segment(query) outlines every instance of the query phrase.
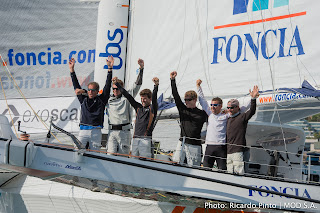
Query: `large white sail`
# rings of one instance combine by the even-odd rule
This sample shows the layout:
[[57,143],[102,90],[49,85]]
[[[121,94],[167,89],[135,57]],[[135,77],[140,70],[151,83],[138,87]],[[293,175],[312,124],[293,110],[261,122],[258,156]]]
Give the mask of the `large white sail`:
[[226,0],[222,1],[176,0],[131,0],[132,8],[129,39],[128,66],[133,66],[137,57],[143,57],[146,62],[145,69],[146,69],[143,87],[151,88],[152,84],[151,80],[153,76],[159,76],[161,84],[159,92],[166,92],[167,97],[172,92],[167,89],[169,82],[169,73],[175,69],[178,73],[177,79],[179,83],[178,88],[181,93],[194,88],[196,79],[200,78],[204,81],[203,86],[206,96],[239,96],[248,93],[249,88],[257,84],[261,90],[270,90],[283,87],[301,87],[302,80],[307,79],[315,86],[319,83],[320,78],[317,70],[320,62],[316,58],[319,54],[319,41],[318,36],[320,29],[316,23],[319,18],[318,7],[320,2],[309,0],[302,1],[296,0]]

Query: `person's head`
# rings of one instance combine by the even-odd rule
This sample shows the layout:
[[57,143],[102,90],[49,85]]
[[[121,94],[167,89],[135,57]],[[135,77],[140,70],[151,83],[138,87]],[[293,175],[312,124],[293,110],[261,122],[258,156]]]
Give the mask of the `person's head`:
[[145,107],[150,106],[152,101],[152,93],[150,89],[144,89],[140,92],[141,102],[142,106]]
[[223,102],[221,98],[217,97],[214,97],[211,102],[211,110],[213,114],[219,114],[221,111]]
[[240,108],[239,107],[239,101],[235,99],[232,99],[228,101],[227,107],[228,111],[232,114],[230,115],[233,115],[239,112]]
[[124,87],[124,84],[122,80],[118,79],[114,82],[113,83],[112,88],[114,96],[118,96],[122,94],[121,93],[119,89],[115,84],[116,83],[118,83],[122,86],[120,87]]
[[89,99],[95,98],[98,94],[99,92],[99,84],[96,82],[90,82],[88,85],[88,95]]
[[188,90],[185,94],[185,98],[184,96],[185,103],[187,108],[195,108],[196,106],[197,97],[197,93],[195,91],[191,90],[189,92]]

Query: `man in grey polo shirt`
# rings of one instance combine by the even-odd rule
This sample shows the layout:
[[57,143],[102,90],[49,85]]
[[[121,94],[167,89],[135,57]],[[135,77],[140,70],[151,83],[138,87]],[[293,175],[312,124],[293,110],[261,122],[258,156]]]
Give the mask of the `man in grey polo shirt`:
[[[131,106],[128,100],[122,94],[119,89],[115,84],[117,81],[123,88],[123,82],[116,77],[114,77],[112,86],[113,94],[108,100],[107,109],[109,125],[109,130],[107,146],[106,146],[108,154],[121,154],[128,155],[130,151],[130,144],[131,136],[130,129],[132,129],[131,120],[132,122],[132,115],[133,111]],[[126,91],[135,98],[142,84],[143,73],[144,65],[144,61],[139,58],[138,63],[140,67],[139,72],[137,79],[132,88],[130,88]]]

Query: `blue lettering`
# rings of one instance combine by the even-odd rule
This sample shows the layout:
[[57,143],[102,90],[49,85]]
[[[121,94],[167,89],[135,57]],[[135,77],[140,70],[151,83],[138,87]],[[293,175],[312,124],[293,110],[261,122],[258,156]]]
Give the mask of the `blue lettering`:
[[[248,33],[243,34],[243,38],[236,34],[229,38],[223,37],[216,37],[212,39],[214,40],[213,47],[213,56],[211,64],[216,64],[220,63],[219,60],[221,61],[220,56],[224,56],[224,50],[225,52],[225,57],[229,63],[233,63],[237,62],[241,57],[243,51],[243,57],[242,61],[249,61],[250,56],[248,56],[247,51],[250,48],[254,54],[256,60],[259,60],[260,51],[263,58],[269,60],[275,57],[277,52],[279,58],[291,56],[291,50],[297,48],[296,55],[301,55],[305,54],[300,35],[298,27],[296,26],[290,45],[288,49],[288,53],[286,56],[285,49],[286,34],[287,28],[283,28],[275,30],[268,30],[260,37],[261,32],[256,32],[257,36],[257,40],[254,42],[252,34]],[[271,50],[270,48],[276,45],[267,45],[267,36],[269,41],[271,39],[269,34],[272,34],[272,40],[276,39],[279,44],[277,47],[280,50]]]
[[[279,190],[273,186],[271,186],[271,190],[275,191],[276,192],[280,192],[281,194],[282,190],[281,192],[282,187],[281,186]],[[273,194],[270,196],[273,197]],[[282,197],[281,195],[280,197]]]
[[44,83],[44,78],[42,76],[38,76],[36,79],[35,84],[37,88],[42,88]]
[[72,56],[76,54],[76,51],[71,51],[69,55],[69,60],[74,57]]
[[[239,60],[240,56],[241,56],[242,46],[242,40],[240,36],[238,35],[233,35],[229,40],[226,47],[226,57],[229,62],[234,63]],[[233,61],[231,60],[230,55],[231,44],[234,37],[237,37],[238,39],[238,47],[236,59]]]
[[303,194],[302,197],[306,197],[310,199],[311,199],[311,197],[306,189],[305,189]]
[[8,80],[8,78],[3,76],[3,78],[1,75],[1,78],[3,86],[4,89],[8,89],[9,87],[9,83],[7,82]]
[[46,55],[45,54],[44,52],[40,52],[38,56],[38,60],[40,65],[44,65],[47,64],[43,61],[42,60],[42,56]]
[[[266,37],[269,32],[273,32],[275,35],[275,36],[277,35],[275,30],[268,30],[263,36],[261,42],[261,52],[264,58],[266,59],[270,59],[274,57],[275,53],[275,51],[272,56],[268,57],[267,54],[267,48],[266,41]],[[268,53],[269,55],[269,50]]]
[[86,56],[86,52],[83,50],[81,50],[78,54],[78,62],[81,63],[85,62]]
[[27,65],[31,65],[31,61],[30,63],[31,60],[31,56],[32,58],[32,63],[33,61],[32,65],[36,65],[36,56],[34,52],[29,52],[31,53],[26,53],[27,55]]
[[[260,196],[264,197],[268,197],[269,195],[269,193],[265,193],[265,195],[261,194],[264,193],[260,191],[258,192]],[[261,186],[258,188],[262,189],[263,187],[267,190],[268,190],[270,189],[266,186]]]
[[[301,55],[305,54],[303,48],[300,37],[299,31],[297,25],[291,42],[289,50],[288,56],[293,56],[290,54],[291,48],[295,47],[298,48],[298,54],[296,55]],[[296,45],[293,45],[293,44],[294,40]]]
[[259,37],[261,32],[257,32],[258,37],[257,38],[257,44],[258,45],[254,44],[251,34],[244,34],[246,38],[244,48],[244,57],[243,61],[249,61],[246,58],[246,47],[248,42],[250,48],[251,48],[253,52],[256,57],[257,61],[258,60],[259,48]]
[[88,55],[88,62],[91,62],[91,58],[93,55],[93,62],[95,62],[95,50],[89,50]]
[[[116,39],[117,34],[120,34],[120,37],[119,42],[115,43],[109,43],[107,44],[105,49],[106,51],[105,53],[101,53],[100,52],[99,57],[105,57],[112,56],[119,59],[119,65],[114,66],[113,69],[119,69],[122,67],[122,63],[123,63],[122,59],[120,56],[121,52],[121,48],[120,43],[122,42],[123,38],[123,31],[120,29],[116,29],[113,35],[110,35],[110,30],[108,30],[108,38],[110,41],[114,41],[115,37]],[[113,47],[119,50],[117,51],[119,52],[111,53],[109,52],[109,48],[111,48]],[[104,69],[108,69],[108,66],[106,65],[105,64]]]
[[12,59],[14,54],[13,53],[13,49],[9,49],[8,51],[9,65],[12,66],[13,66],[13,62]]
[[279,56],[277,57],[286,57],[284,54],[284,50],[285,38],[285,34],[286,28],[281,28],[283,29],[279,29],[280,33],[280,39],[279,52]]
[[62,58],[62,57],[61,53],[56,51],[56,52],[53,53],[55,57],[53,59],[53,64],[61,64]]
[[[249,189],[249,196],[253,196],[253,192],[257,192],[255,190]],[[251,186],[257,188],[257,186],[253,185]]]
[[[51,52],[48,52],[48,65],[51,65]],[[48,51],[51,51],[51,48],[48,48]]]
[[219,63],[217,59],[218,57],[218,50],[221,54],[222,56],[222,51],[223,43],[219,49],[219,39],[223,39],[225,44],[226,42],[226,37],[216,37],[218,38],[213,38],[214,42],[214,49],[213,56],[213,60],[211,64],[215,64]]
[[287,189],[291,189],[289,190],[293,191],[293,189],[289,187],[286,187],[282,190],[284,191],[282,192],[287,194]]
[[25,62],[24,55],[21,53],[17,53],[15,56],[15,60],[17,65],[22,66]]

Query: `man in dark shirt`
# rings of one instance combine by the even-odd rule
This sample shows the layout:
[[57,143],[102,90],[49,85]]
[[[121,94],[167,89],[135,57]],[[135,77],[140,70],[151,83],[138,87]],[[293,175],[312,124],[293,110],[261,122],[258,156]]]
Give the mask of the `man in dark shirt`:
[[[76,76],[74,68],[75,63],[75,59],[73,58],[69,60],[69,65],[70,73],[76,95],[81,105],[80,131],[78,137],[79,141],[83,144],[83,146],[91,150],[100,150],[101,145],[101,141],[102,135],[101,130],[103,127],[105,104],[106,105],[110,96],[110,92],[112,75],[112,71],[114,60],[112,56],[109,56],[107,60],[108,69],[108,73],[106,83],[101,94],[99,94],[99,84],[96,82],[90,82],[88,85],[88,91],[82,89]],[[96,180],[91,180],[92,184],[92,191],[96,192],[100,191]],[[74,176],[70,182],[72,184],[78,181],[78,177]]]
[[87,148],[93,150],[99,150],[101,146],[101,136],[102,138],[101,130],[103,127],[105,104],[106,105],[110,96],[110,92],[112,75],[112,69],[114,61],[113,56],[107,58],[107,64],[109,69],[107,78],[106,83],[101,94],[99,94],[99,84],[96,82],[90,82],[88,85],[88,91],[83,90],[80,85],[76,76],[74,68],[75,62],[74,58],[70,59],[69,63],[70,73],[74,88],[78,99],[81,105],[80,131],[78,137],[79,141]]
[[187,161],[187,164],[191,166],[193,165],[200,166],[201,162],[201,151],[202,153],[201,144],[201,132],[203,124],[207,121],[207,115],[205,111],[201,110],[196,107],[197,95],[195,91],[187,91],[184,98],[185,104],[182,101],[178,93],[176,85],[175,78],[177,76],[177,72],[175,71],[170,73],[172,92],[177,108],[179,112],[180,120],[180,125],[181,129],[180,136],[181,136],[180,141],[182,141],[182,137],[185,137],[185,141],[183,146],[181,146],[181,142],[178,143],[176,152],[174,157],[174,161],[183,162],[186,157]]
[[[259,91],[258,86],[254,86],[253,90],[248,90],[252,98],[250,107],[249,111],[240,114],[239,101],[235,99],[231,99],[228,103],[227,107],[230,114],[231,114],[227,122],[226,140],[227,144],[227,171],[231,173],[235,173],[242,174],[244,173],[244,154],[246,146],[246,138],[245,138],[247,126],[249,119],[255,114],[256,110],[256,98],[259,97]],[[245,159],[247,161],[250,159]]]
[[131,105],[136,111],[136,117],[134,133],[131,149],[131,153],[134,157],[139,156],[148,158],[152,158],[152,134],[154,127],[154,123],[157,113],[158,107],[157,100],[157,96],[159,81],[156,77],[152,79],[155,85],[152,93],[149,89],[145,89],[140,92],[141,104],[134,100],[134,99],[117,81],[115,84],[119,89],[123,95],[127,98]]

